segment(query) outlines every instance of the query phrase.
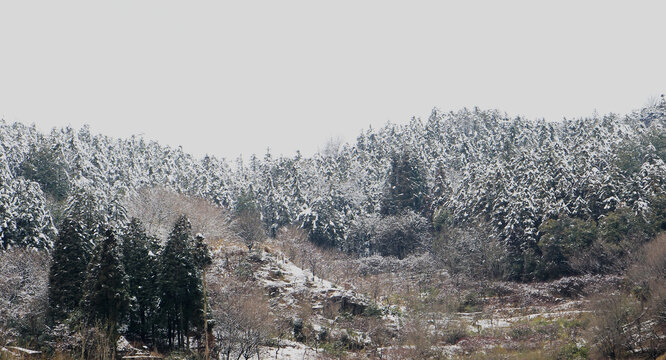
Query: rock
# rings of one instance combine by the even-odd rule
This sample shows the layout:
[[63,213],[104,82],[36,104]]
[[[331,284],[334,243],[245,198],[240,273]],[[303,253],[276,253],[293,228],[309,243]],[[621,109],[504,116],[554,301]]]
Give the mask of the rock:
[[342,294],[343,295],[334,295],[326,300],[331,304],[335,304],[339,305],[340,312],[348,312],[354,315],[359,315],[363,313],[367,307],[367,304],[365,304],[361,301],[350,296]]

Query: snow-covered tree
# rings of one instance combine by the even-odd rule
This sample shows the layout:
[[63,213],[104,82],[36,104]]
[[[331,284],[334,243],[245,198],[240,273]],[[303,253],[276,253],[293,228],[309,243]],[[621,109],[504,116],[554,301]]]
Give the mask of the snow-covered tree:
[[166,333],[168,347],[182,348],[189,344],[190,332],[203,325],[203,299],[202,278],[195,258],[191,225],[186,216],[180,216],[177,221],[159,257],[160,308],[162,315],[163,326]]
[[156,334],[152,332],[158,324],[158,298],[159,294],[158,277],[158,264],[157,259],[160,249],[158,240],[147,235],[140,220],[133,218],[122,235],[121,249],[123,266],[127,275],[127,290],[129,297],[129,303],[127,337],[137,337],[146,343],[148,335],[154,340]]
[[122,263],[119,245],[113,230],[107,230],[102,240],[98,242],[91,260],[88,265],[86,277],[83,287],[83,294],[80,305],[83,316],[89,326],[97,326],[110,340],[111,350],[114,354],[118,335],[118,327],[126,314],[129,304],[129,298],[127,290],[127,277]]
[[76,218],[66,217],[59,226],[58,233],[54,246],[49,274],[49,305],[51,318],[57,321],[65,320],[72,312],[78,308],[83,292],[83,285],[90,256],[90,241],[87,237],[88,235],[82,223]]

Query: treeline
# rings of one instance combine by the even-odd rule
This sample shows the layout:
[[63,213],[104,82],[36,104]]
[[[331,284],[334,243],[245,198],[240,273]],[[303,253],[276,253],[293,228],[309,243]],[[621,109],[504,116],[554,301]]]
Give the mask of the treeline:
[[[96,192],[96,207],[110,222],[123,217],[121,205],[141,189],[162,186],[233,209],[250,198],[266,232],[273,237],[282,226],[295,225],[307,231],[311,242],[362,256],[377,254],[402,258],[415,251],[432,251],[446,264],[460,264],[458,254],[470,253],[467,273],[516,280],[544,279],[582,272],[606,272],[615,267],[634,241],[614,243],[611,224],[631,223],[644,228],[639,237],[632,229],[626,239],[649,239],[661,226],[666,185],[666,103],[659,103],[624,116],[608,115],[556,122],[510,117],[497,111],[469,109],[446,113],[435,110],[427,120],[415,119],[405,125],[389,125],[361,133],[353,144],[331,143],[311,157],[275,157],[269,151],[262,157],[252,156],[248,162],[239,157],[234,166],[212,156],[196,159],[182,151],[134,137],[122,140],[91,134],[89,129],[55,129],[46,135],[21,124],[1,124],[0,132],[0,241],[4,249],[13,246],[51,248],[55,234],[53,224],[61,223],[65,199],[81,189]],[[580,254],[593,255],[595,266],[581,267]],[[595,230],[565,231],[571,224]],[[476,262],[480,271],[470,268]]]
[[[192,228],[186,216],[179,216],[168,237],[163,242],[147,234],[141,222],[135,218],[125,225],[108,223],[86,203],[91,199],[89,194],[82,192],[72,197],[58,227],[58,234],[54,243],[48,279],[48,318],[52,325],[64,324],[70,331],[79,332],[85,338],[81,346],[83,352],[96,351],[86,347],[85,334],[93,329],[107,340],[106,349],[114,351],[119,334],[130,340],[138,340],[159,349],[188,349],[195,345],[204,346],[204,333],[209,316],[204,311],[203,272],[211,262],[211,256],[202,236],[192,234]],[[87,357],[97,357],[93,353]]]

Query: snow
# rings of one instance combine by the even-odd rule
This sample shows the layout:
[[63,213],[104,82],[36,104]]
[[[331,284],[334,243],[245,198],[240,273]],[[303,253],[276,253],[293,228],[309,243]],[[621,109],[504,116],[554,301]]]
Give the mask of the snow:
[[501,318],[480,319],[474,320],[473,316],[467,314],[461,318],[463,318],[473,323],[467,327],[469,331],[476,332],[480,329],[483,330],[497,328],[506,328],[511,326],[515,323],[539,318],[547,319],[568,318],[574,317],[583,314],[588,313],[591,311],[577,310],[570,311],[565,311],[545,313],[538,313],[520,316]]
[[41,351],[32,350],[20,347],[12,346],[8,346],[8,348],[15,350],[21,353],[30,355],[41,354]]
[[[303,344],[297,342],[282,340],[283,345],[282,345],[277,353],[278,354],[277,359],[296,359],[300,360],[317,359],[320,357],[316,350]],[[277,348],[273,347],[261,347],[260,351],[262,355],[261,358],[271,359],[275,359]]]
[[[278,288],[281,292],[281,298],[284,302],[281,306],[293,306],[296,302],[295,295],[300,294],[307,293],[311,294],[314,298],[321,300],[335,296],[345,296],[349,298],[359,298],[356,294],[351,291],[341,289],[329,281],[312,275],[312,272],[303,269],[297,266],[281,253],[271,254],[264,252],[263,255],[264,264],[261,269],[256,272],[256,276],[261,284],[266,288]],[[270,273],[277,271],[281,272],[281,277],[276,279]]]

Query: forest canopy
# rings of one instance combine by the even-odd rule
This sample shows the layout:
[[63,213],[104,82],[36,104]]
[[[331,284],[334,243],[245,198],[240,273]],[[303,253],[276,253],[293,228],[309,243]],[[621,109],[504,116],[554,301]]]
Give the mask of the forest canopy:
[[[198,159],[177,148],[168,147],[136,137],[117,139],[91,133],[89,127],[53,129],[50,133],[41,133],[33,126],[2,122],[0,128],[0,243],[4,249],[16,246],[51,249],[56,238],[55,225],[61,223],[69,205],[84,192],[103,223],[128,224],[127,206],[147,189],[161,187],[202,199],[247,215],[246,223],[259,218],[265,233],[274,236],[279,228],[292,224],[306,230],[312,243],[363,256],[376,254],[401,258],[415,251],[436,251],[442,259],[476,243],[499,244],[500,251],[495,258],[503,270],[497,276],[517,280],[543,279],[578,273],[612,271],[626,252],[665,228],[666,105],[662,102],[623,116],[613,114],[555,122],[512,117],[495,110],[466,109],[446,114],[435,109],[427,120],[415,119],[404,125],[391,124],[362,132],[354,142],[311,156],[252,156],[248,162],[239,157],[233,164],[210,155]],[[451,235],[476,233],[474,241],[451,240]]]

